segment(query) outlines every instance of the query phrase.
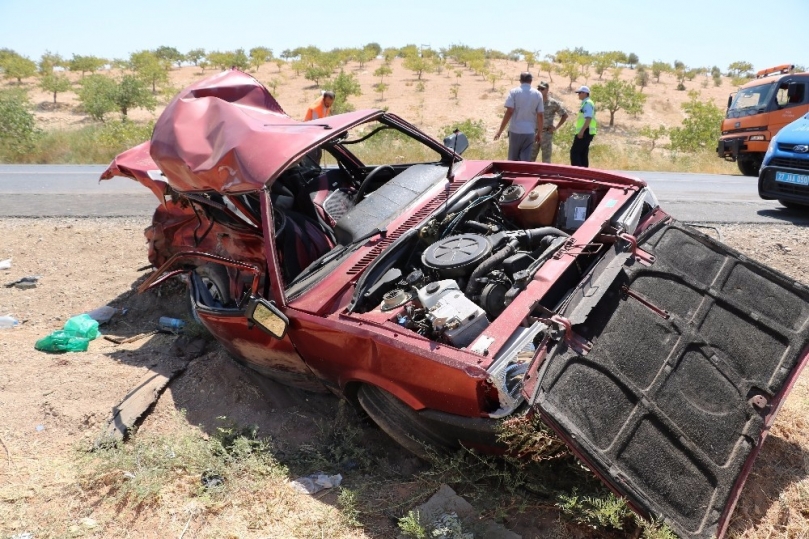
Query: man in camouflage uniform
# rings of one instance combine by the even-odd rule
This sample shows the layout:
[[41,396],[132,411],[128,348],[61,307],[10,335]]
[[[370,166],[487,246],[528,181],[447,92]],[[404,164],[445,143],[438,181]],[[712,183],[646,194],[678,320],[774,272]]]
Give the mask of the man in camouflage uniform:
[[[545,108],[543,130],[541,142],[533,145],[531,156],[531,161],[536,161],[541,147],[542,155],[542,162],[547,163],[551,162],[553,135],[566,121],[568,117],[568,113],[561,102],[549,96],[548,87],[548,83],[543,81],[539,83],[537,87],[543,97]],[[555,118],[558,114],[559,118],[558,124],[554,125]]]

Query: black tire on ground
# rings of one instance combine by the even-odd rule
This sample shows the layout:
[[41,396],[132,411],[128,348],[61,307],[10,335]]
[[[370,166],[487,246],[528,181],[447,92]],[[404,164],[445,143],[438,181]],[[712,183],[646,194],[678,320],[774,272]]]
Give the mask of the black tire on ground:
[[458,447],[457,443],[443,437],[428,426],[418,413],[396,397],[385,390],[369,385],[362,385],[359,390],[357,396],[360,404],[365,411],[380,428],[404,448],[423,459],[429,460],[430,448],[435,452],[448,452]]
[[809,205],[807,205],[795,202],[783,200],[779,199],[778,202],[787,208],[794,210],[798,210],[803,211],[809,210]]
[[740,171],[746,176],[758,177],[762,161],[761,157],[755,156],[740,156],[737,160],[737,164]]

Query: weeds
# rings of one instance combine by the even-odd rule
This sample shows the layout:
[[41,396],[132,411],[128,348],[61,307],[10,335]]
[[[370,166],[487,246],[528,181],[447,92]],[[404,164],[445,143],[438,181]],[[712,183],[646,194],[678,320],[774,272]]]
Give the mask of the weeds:
[[187,427],[180,434],[171,436],[140,436],[135,432],[128,443],[113,447],[102,448],[82,458],[81,471],[81,483],[85,489],[111,499],[120,506],[143,507],[160,503],[164,494],[181,491],[190,496],[212,501],[238,484],[241,489],[254,490],[260,488],[261,481],[267,479],[282,480],[287,474],[286,468],[276,461],[269,449],[268,442],[259,439],[255,428],[239,429],[231,425],[218,428],[214,436],[204,439]]

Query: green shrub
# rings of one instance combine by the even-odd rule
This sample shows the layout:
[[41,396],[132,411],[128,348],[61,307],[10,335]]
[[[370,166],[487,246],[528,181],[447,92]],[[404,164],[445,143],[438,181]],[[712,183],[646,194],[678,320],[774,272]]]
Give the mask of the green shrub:
[[26,93],[22,91],[2,91],[0,95],[0,161],[7,161],[16,162],[34,148],[41,132],[36,126],[34,117],[30,110],[30,104]]
[[721,124],[724,117],[724,112],[710,101],[700,101],[698,92],[693,91],[689,93],[690,101],[681,105],[687,114],[682,123],[682,127],[670,128],[669,133],[672,150],[678,151],[693,152],[705,149],[709,149],[716,144],[721,132]]
[[484,142],[486,138],[486,126],[482,120],[465,119],[465,120],[443,126],[441,129],[439,138],[441,139],[452,134],[456,128],[458,129],[466,135],[470,142]]

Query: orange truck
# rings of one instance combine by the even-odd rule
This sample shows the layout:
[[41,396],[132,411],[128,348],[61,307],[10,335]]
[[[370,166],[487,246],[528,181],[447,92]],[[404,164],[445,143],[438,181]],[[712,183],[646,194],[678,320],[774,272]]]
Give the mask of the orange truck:
[[727,112],[722,124],[721,135],[718,142],[717,153],[720,158],[737,162],[740,171],[747,176],[758,176],[764,155],[772,138],[781,128],[809,112],[809,73],[794,73],[795,65],[785,64],[758,71],[755,79],[740,87],[736,93],[729,96]]

